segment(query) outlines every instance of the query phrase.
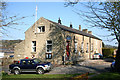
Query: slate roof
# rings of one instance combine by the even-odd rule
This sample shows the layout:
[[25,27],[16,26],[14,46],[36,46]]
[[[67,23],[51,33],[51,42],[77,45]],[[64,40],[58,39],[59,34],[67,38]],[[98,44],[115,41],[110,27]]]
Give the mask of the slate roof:
[[62,25],[60,24],[47,19],[48,21],[56,25],[57,26],[58,26],[63,30],[67,31],[78,34],[82,35],[93,38],[100,40],[101,40],[101,39],[95,36],[85,32],[81,31],[80,31],[76,29],[71,28],[64,25]]

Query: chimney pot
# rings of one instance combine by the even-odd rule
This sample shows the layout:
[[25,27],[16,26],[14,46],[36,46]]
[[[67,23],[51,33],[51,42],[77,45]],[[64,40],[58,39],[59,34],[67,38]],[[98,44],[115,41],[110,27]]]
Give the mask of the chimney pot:
[[92,35],[92,31],[88,31],[88,33]]
[[72,28],[72,23],[70,23],[70,28]]
[[61,19],[59,17],[58,23],[61,24],[62,24],[61,21]]
[[79,31],[81,31],[81,25],[79,25]]
[[81,31],[88,33],[88,29],[84,29]]

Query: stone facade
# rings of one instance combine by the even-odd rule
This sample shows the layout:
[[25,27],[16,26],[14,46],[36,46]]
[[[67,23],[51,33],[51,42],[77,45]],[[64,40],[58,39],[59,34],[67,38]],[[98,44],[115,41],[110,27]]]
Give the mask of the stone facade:
[[[97,52],[102,54],[102,40],[91,35],[92,34],[91,32],[89,33],[81,31],[82,32],[81,34],[79,30],[72,29],[72,24],[71,27],[67,27],[62,25],[58,23],[53,22],[42,17],[38,20],[38,21],[31,26],[25,33],[25,40],[20,43],[17,44],[15,48],[15,55],[14,59],[17,60],[22,59],[26,57],[33,58],[40,58],[41,60],[50,61],[57,64],[62,64],[63,61],[73,61],[80,58],[88,59],[92,58],[92,55]],[[81,30],[80,26],[79,27]],[[72,32],[73,31],[75,32]]]

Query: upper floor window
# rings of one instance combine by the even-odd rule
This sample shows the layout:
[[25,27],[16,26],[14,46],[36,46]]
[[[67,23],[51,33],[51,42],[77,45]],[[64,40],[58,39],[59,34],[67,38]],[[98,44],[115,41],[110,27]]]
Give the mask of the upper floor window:
[[52,41],[50,40],[48,40],[46,44],[46,52],[48,53],[52,53]]
[[91,50],[93,53],[93,42],[91,45]]
[[45,26],[39,26],[38,28],[38,32],[45,32]]
[[81,51],[83,54],[83,41],[81,44]]
[[87,47],[86,51],[88,54],[88,47],[89,47],[87,42],[87,46],[86,49]]
[[84,37],[83,35],[82,41],[84,41]]
[[75,53],[77,53],[77,42],[75,42]]
[[36,52],[36,41],[32,41],[32,52]]
[[96,51],[97,49],[97,39],[96,41]]

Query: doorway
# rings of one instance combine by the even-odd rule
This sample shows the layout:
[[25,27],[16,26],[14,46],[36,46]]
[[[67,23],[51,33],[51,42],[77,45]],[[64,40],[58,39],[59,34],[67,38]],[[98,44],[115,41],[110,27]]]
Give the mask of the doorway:
[[67,41],[66,44],[66,60],[69,60],[70,52],[70,41]]

